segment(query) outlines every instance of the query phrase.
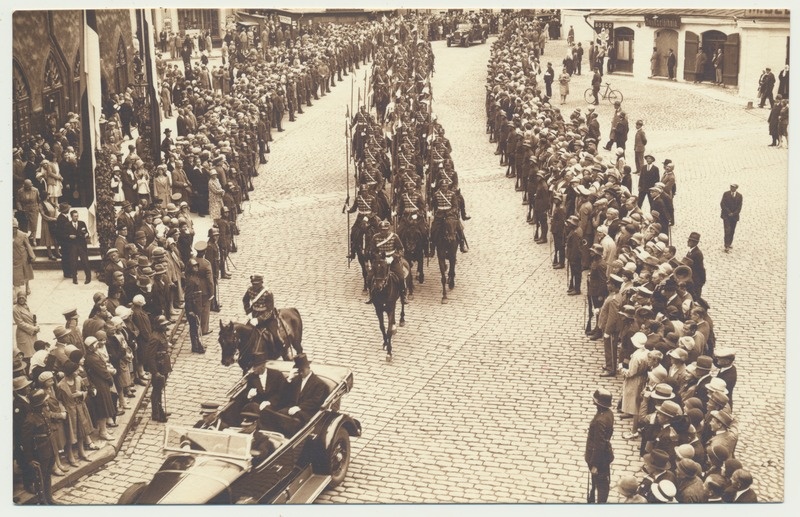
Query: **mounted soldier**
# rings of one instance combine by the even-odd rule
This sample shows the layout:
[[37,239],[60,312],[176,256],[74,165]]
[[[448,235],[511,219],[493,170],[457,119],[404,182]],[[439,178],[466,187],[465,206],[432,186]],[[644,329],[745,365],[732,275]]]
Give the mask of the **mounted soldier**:
[[397,213],[399,219],[403,225],[412,225],[416,226],[423,225],[427,229],[427,220],[425,208],[425,203],[417,187],[416,182],[412,180],[409,180],[404,183],[404,189],[402,193],[398,198],[399,199]]
[[359,112],[354,116],[351,124],[352,130],[352,148],[354,151],[354,156],[357,162],[364,160],[364,150],[366,139],[367,131],[366,131],[369,120],[369,115],[367,112],[366,106],[362,105],[359,109]]
[[[431,232],[429,256],[433,256],[434,251],[433,244],[441,232],[444,231],[444,223],[446,219],[451,217],[457,219],[461,208],[458,194],[451,190],[451,180],[444,178],[437,182],[439,188],[435,192],[432,199],[434,218],[431,228]],[[467,252],[463,228],[460,223],[456,227],[458,230],[457,238],[459,242],[459,246],[462,254]]]
[[[400,238],[391,230],[389,221],[381,221],[379,224],[379,231],[373,236],[369,250],[373,264],[379,260],[384,260],[390,265],[390,271],[396,275],[402,285],[400,294],[402,303],[406,304],[405,274],[402,260],[404,249]],[[372,272],[375,269],[374,264],[369,275],[368,284],[372,284]],[[365,303],[372,304],[371,294],[370,297]]]
[[369,238],[378,228],[378,224],[380,220],[376,215],[374,210],[377,203],[376,196],[367,183],[360,185],[359,189],[360,191],[353,205],[348,212],[358,214],[353,224],[350,235],[351,245],[349,259],[352,259],[356,257],[357,250],[366,249],[368,242],[362,245],[362,241],[365,236]]

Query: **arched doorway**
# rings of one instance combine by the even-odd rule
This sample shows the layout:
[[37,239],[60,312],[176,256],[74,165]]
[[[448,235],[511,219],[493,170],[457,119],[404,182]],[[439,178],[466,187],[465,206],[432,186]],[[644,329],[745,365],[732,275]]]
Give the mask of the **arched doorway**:
[[613,71],[628,72],[633,72],[634,40],[634,33],[632,29],[625,27],[614,29],[614,46],[613,53],[614,59]]
[[46,130],[51,134],[59,128],[63,122],[65,94],[65,89],[64,74],[53,52],[51,51],[45,63],[42,98],[43,102],[43,113]]
[[16,147],[21,147],[31,134],[31,93],[29,85],[24,73],[15,59],[13,62],[13,145]]
[[667,63],[670,49],[676,57],[676,68],[677,70],[678,38],[678,31],[671,29],[660,29],[655,32],[654,42],[654,46],[659,57],[655,75],[661,77],[668,77],[668,70]]
[[715,78],[715,70],[713,64],[713,58],[716,54],[718,50],[723,49],[723,56],[726,54],[725,49],[725,44],[727,37],[724,33],[714,30],[701,33],[701,45],[707,57],[704,73],[702,80],[714,82]]

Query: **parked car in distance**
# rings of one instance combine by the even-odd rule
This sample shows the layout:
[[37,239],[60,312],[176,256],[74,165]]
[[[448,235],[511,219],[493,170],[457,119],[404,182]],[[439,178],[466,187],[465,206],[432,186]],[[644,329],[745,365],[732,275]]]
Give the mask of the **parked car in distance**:
[[453,45],[468,47],[474,42],[485,43],[488,37],[489,28],[479,23],[462,23],[457,26],[455,31],[447,36],[447,46],[449,47]]

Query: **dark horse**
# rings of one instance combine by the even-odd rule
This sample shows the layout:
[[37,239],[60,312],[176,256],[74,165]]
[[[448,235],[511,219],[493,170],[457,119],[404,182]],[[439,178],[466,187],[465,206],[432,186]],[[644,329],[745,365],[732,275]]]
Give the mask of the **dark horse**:
[[[442,225],[438,234],[431,237],[436,250],[441,277],[442,291],[442,304],[448,303],[446,285],[452,290],[455,286],[455,269],[457,257],[458,247],[457,229],[458,221],[457,217],[447,217]],[[449,270],[448,272],[446,261],[449,261]]]
[[269,360],[281,358],[285,360],[290,360],[294,354],[302,353],[302,320],[296,308],[277,309],[280,320],[278,326],[283,328],[282,335],[283,347],[268,329],[258,329],[249,323],[243,324],[232,321],[224,323],[220,320],[219,342],[221,347],[222,355],[221,361],[224,366],[229,366],[236,360],[244,373],[248,372],[256,358],[265,356]]
[[407,260],[409,268],[409,275],[407,276],[406,283],[409,300],[413,299],[414,287],[413,276],[411,272],[413,269],[413,264],[417,263],[417,279],[420,284],[424,283],[424,262],[425,252],[428,247],[426,227],[410,219],[406,219],[402,221],[398,230],[398,235],[404,247],[404,258]]
[[[387,352],[386,361],[392,361],[392,348],[391,337],[394,332],[396,303],[400,296],[401,285],[403,281],[390,271],[389,264],[383,259],[373,260],[373,277],[370,289],[371,300],[378,318],[383,338],[383,347]],[[404,305],[401,300],[400,327],[405,325],[405,314]],[[388,317],[388,331],[384,323],[384,312]]]
[[368,289],[368,269],[367,265],[369,258],[369,247],[375,232],[375,228],[371,221],[368,222],[363,220],[359,222],[358,229],[360,233],[354,239],[356,245],[354,251],[362,271],[363,285],[363,290],[365,293]]

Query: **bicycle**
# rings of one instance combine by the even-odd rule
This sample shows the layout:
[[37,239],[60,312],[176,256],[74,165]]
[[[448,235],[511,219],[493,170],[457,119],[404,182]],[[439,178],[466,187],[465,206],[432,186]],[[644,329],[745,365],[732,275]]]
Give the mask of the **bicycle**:
[[[606,82],[605,85],[605,90],[598,92],[598,98],[608,99],[611,104],[613,104],[619,100],[620,104],[623,100],[623,94],[618,90],[611,89],[610,83]],[[584,93],[584,100],[589,104],[594,104],[594,97],[593,90],[590,86]]]

